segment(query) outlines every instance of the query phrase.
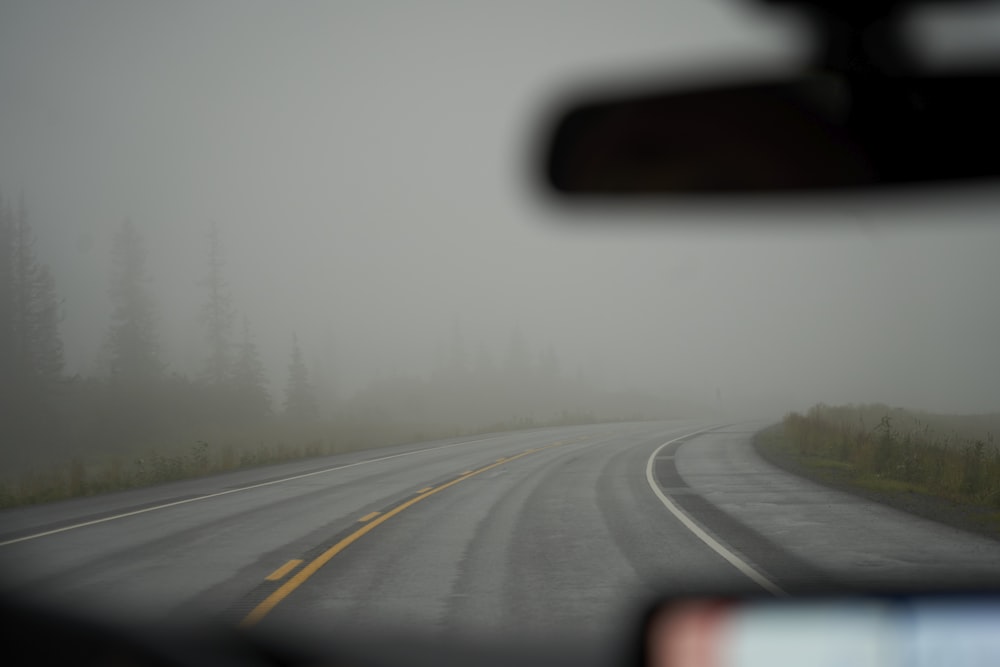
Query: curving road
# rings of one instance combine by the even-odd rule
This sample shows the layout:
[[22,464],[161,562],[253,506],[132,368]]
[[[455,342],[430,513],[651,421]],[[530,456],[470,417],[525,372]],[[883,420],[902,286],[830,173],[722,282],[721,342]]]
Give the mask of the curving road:
[[553,428],[401,446],[249,470],[93,498],[0,512],[0,586],[87,609],[122,609],[159,618],[206,614],[259,627],[332,628],[343,634],[396,629],[467,636],[567,637],[596,645],[614,639],[635,620],[638,603],[661,591],[698,587],[720,590],[753,587],[778,595],[806,581],[868,585],[939,579],[959,571],[999,579],[1000,544],[821,487],[772,467],[754,454],[749,440],[758,424],[723,426],[685,422],[656,422]]

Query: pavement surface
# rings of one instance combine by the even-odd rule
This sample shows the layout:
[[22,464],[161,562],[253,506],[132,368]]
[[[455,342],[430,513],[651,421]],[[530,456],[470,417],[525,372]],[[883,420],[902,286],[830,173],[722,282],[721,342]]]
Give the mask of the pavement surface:
[[541,429],[384,448],[243,471],[95,497],[0,512],[0,591],[14,591],[74,608],[155,619],[207,617],[262,628],[364,635],[403,630],[420,636],[564,638],[580,645],[604,645],[632,631],[643,605],[661,593],[679,590],[756,590],[778,596],[806,582],[875,587],[891,583],[919,586],[963,573],[1000,580],[1000,544],[811,483],[772,466],[756,456],[749,439],[762,424],[717,425],[688,422],[643,422]]

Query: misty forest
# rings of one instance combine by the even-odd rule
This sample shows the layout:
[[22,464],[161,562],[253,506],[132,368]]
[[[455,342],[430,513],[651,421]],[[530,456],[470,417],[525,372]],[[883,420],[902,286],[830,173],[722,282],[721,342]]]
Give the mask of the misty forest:
[[376,379],[349,395],[336,395],[329,368],[310,366],[295,331],[288,330],[285,376],[273,382],[264,369],[251,324],[233,300],[227,281],[224,239],[216,225],[207,225],[204,236],[190,241],[203,258],[203,273],[195,283],[201,303],[197,316],[203,335],[201,370],[191,374],[175,371],[162,346],[155,277],[148,271],[146,241],[140,226],[126,218],[115,231],[107,255],[111,312],[93,374],[66,373],[60,324],[64,303],[50,271],[37,249],[26,201],[0,200],[0,416],[5,444],[4,477],[0,504],[14,504],[103,491],[232,468],[388,444],[517,428],[670,416],[664,401],[633,392],[602,392],[592,389],[581,370],[567,374],[553,345],[534,346],[518,328],[512,328],[506,349],[497,352],[465,339],[459,323],[442,323],[442,341],[434,352],[434,369],[425,377],[403,373]]

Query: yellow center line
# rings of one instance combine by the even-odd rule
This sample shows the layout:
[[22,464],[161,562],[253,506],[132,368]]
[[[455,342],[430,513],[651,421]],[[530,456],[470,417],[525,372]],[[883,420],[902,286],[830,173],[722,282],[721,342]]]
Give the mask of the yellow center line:
[[418,494],[422,494],[432,490],[435,487],[426,487],[417,491]]
[[277,581],[281,579],[303,562],[300,558],[290,560],[267,576],[265,579],[269,581]]
[[335,556],[379,525],[387,521],[417,503],[441,491],[507,462],[528,455],[528,453],[521,453],[472,471],[406,501],[371,521],[344,538],[315,558],[255,607],[240,623],[240,627],[250,627],[262,620],[274,607],[305,582]]
[[373,511],[360,518],[359,521],[363,523],[369,521],[382,513],[378,511]]

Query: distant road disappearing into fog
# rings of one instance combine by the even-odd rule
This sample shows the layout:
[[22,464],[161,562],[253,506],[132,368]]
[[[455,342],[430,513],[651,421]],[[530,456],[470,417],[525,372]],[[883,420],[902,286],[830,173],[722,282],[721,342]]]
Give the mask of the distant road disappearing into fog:
[[762,424],[723,425],[686,422],[646,422],[540,429],[383,448],[242,471],[107,495],[0,512],[0,570],[3,587],[90,609],[128,609],[141,616],[190,618],[193,613],[264,628],[290,624],[360,633],[402,626],[411,631],[537,637],[566,635],[604,642],[635,620],[639,602],[678,586],[757,587],[777,596],[802,581],[860,584],[931,581],[956,572],[1000,575],[1000,544],[816,485],[772,467],[754,454],[750,438]]

